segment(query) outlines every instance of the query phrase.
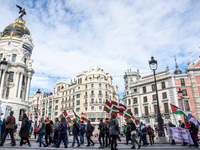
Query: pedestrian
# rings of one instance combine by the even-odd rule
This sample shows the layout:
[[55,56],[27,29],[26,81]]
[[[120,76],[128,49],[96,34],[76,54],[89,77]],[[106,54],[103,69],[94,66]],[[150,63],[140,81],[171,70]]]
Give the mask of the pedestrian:
[[89,144],[86,145],[87,147],[90,146],[91,142],[93,147],[95,144],[91,139],[92,133],[92,126],[90,122],[90,120],[88,120],[87,123],[87,127],[86,131],[87,143]]
[[86,127],[83,121],[82,120],[80,127],[80,140],[81,144],[84,144],[84,135],[86,131]]
[[1,128],[1,140],[2,140],[5,130],[5,125],[6,127],[5,121],[6,123],[6,119],[4,117],[3,122]]
[[77,122],[76,123],[76,119],[73,119],[73,142],[71,146],[69,147],[74,147],[75,143],[75,140],[77,140],[78,146],[76,147],[80,147],[80,143],[78,138],[79,132],[79,126]]
[[135,149],[135,142],[138,146],[138,148],[139,150],[141,146],[136,139],[136,134],[137,134],[136,130],[136,126],[134,122],[131,120],[130,121],[130,128],[132,139],[131,137],[132,145],[131,149]]
[[20,145],[21,146],[22,146],[24,142],[23,141],[23,140],[27,141],[29,147],[30,146],[31,146],[29,139],[28,140],[29,134],[29,128],[28,123],[29,125],[28,120],[28,118],[26,114],[27,113],[23,113],[23,115],[21,127],[19,134],[21,138]]
[[1,116],[0,118],[0,141],[1,139],[1,134],[4,134],[2,133],[1,132],[1,130],[3,122],[1,119]]
[[38,128],[37,130],[37,126],[35,126],[34,129],[34,135],[35,139],[36,139]]
[[128,121],[125,129],[126,139],[126,145],[128,145],[129,139],[131,142],[131,138],[130,125]]
[[[178,121],[179,123],[179,127],[184,128],[185,128],[185,124],[180,120]],[[182,142],[184,143],[180,146],[187,146],[187,142]]]
[[61,124],[58,118],[55,118],[54,131],[54,143],[53,148],[57,142],[58,138],[58,129],[60,124]]
[[153,143],[154,145],[154,129],[149,125],[147,129],[148,137],[149,135],[149,140],[152,146]]
[[68,148],[67,143],[67,125],[65,117],[61,117],[61,124],[60,124],[58,129],[57,130],[59,133],[58,139],[56,145],[55,143],[55,148],[59,148],[61,141],[63,140],[65,148]]
[[198,138],[198,134],[197,136],[198,132],[198,126],[196,126],[190,119],[189,122],[190,126],[189,130],[193,141],[195,145],[195,148],[198,148],[199,146],[197,142],[199,139]]
[[116,145],[117,147],[117,137],[119,134],[119,126],[118,122],[116,118],[116,114],[112,114],[111,117],[110,121],[108,123],[110,133],[111,139],[111,150],[117,150]]
[[106,142],[105,147],[109,147],[111,143],[111,141],[109,131],[108,124],[109,120],[110,119],[106,118],[105,122],[104,122],[106,126],[105,134],[106,136],[106,141],[105,139]]
[[48,147],[49,146],[45,144],[42,138],[43,138],[43,136],[45,133],[45,129],[46,125],[44,121],[44,118],[41,118],[38,130],[37,133],[38,131],[39,136],[38,141],[39,139],[39,147],[43,146],[42,145],[42,143],[44,147]]
[[[173,122],[169,121],[168,124],[169,127],[175,127],[175,125],[171,123]],[[174,139],[172,139],[172,141],[171,145],[175,145],[176,144]]]
[[147,146],[148,145],[146,137],[147,135],[147,129],[146,125],[141,122],[140,125],[141,130],[142,134],[143,146]]
[[[100,119],[99,128],[98,126],[99,132],[99,141],[100,145],[99,148],[105,148],[104,145],[104,139],[106,127],[105,123],[103,123],[103,119]],[[103,140],[103,145],[102,143]],[[102,138],[102,142],[101,140]]]
[[50,139],[51,127],[48,120],[46,118],[45,123],[46,124],[45,131],[45,142],[48,147],[50,144]]
[[49,123],[50,125],[50,130],[49,141],[49,145],[51,145],[51,143],[54,143],[53,137],[54,135],[54,125],[52,120],[51,119]]
[[13,115],[14,113],[14,111],[11,111],[10,114],[10,116],[8,116],[6,122],[5,123],[6,125],[4,134],[0,144],[0,146],[4,146],[3,145],[6,139],[6,137],[8,134],[9,133],[11,137],[12,145],[10,146],[15,146],[16,144],[13,133],[14,130],[15,118]]

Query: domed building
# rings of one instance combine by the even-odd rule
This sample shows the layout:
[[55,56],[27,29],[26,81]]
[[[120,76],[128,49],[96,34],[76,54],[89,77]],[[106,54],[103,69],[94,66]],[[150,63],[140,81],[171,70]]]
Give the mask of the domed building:
[[32,64],[33,60],[31,58],[32,51],[34,46],[32,42],[31,33],[25,25],[25,21],[23,20],[21,15],[21,17],[17,18],[13,24],[9,24],[0,35],[0,71],[1,69],[0,76],[0,97],[1,103],[0,101],[2,111],[1,114],[1,119],[6,118],[9,114],[10,110],[14,110],[14,115],[19,126],[24,112],[28,113],[29,107],[29,94],[32,76],[34,74],[34,70],[32,68]]

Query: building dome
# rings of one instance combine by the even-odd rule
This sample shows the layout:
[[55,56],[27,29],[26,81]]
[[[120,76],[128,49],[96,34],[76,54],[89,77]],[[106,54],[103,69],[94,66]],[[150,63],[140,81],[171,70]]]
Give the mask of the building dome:
[[21,19],[18,18],[18,20],[17,18],[13,24],[10,24],[6,27],[1,35],[1,38],[6,37],[12,37],[10,38],[15,37],[20,38],[25,34],[26,34],[30,35],[30,31],[28,29],[25,25],[25,21]]

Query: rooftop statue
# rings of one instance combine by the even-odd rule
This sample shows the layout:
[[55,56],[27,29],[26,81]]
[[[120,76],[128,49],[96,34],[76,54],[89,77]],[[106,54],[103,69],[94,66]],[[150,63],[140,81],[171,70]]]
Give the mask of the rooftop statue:
[[23,8],[17,5],[15,6],[18,7],[20,11],[18,12],[22,14],[17,18],[24,20],[21,18],[25,15],[26,15],[25,9],[21,9]]

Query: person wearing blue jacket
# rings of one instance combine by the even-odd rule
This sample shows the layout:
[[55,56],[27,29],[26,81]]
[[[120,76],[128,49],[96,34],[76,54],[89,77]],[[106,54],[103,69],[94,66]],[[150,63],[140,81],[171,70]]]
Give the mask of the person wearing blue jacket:
[[73,127],[73,142],[71,146],[69,147],[74,147],[75,143],[75,140],[77,140],[78,146],[76,147],[80,147],[80,143],[78,137],[80,131],[79,130],[79,126],[77,122],[76,123],[76,119],[73,119],[73,124],[74,122]]
[[67,125],[65,117],[62,117],[61,119],[61,123],[58,128],[58,130],[59,134],[58,139],[56,143],[55,148],[59,148],[61,141],[63,140],[65,148],[68,148],[67,143]]

